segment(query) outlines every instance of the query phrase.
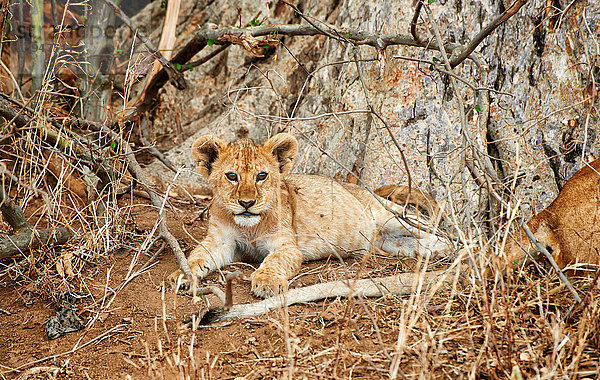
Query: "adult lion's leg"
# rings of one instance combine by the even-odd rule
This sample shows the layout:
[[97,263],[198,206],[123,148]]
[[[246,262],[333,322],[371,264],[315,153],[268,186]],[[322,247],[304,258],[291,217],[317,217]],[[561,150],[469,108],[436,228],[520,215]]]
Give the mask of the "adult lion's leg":
[[[235,239],[227,236],[220,231],[217,234],[217,229],[209,227],[209,231],[206,237],[190,254],[188,258],[188,262],[193,275],[199,279],[206,277],[210,272],[223,267],[229,264],[233,261],[235,252]],[[184,278],[181,270],[177,270],[168,277],[168,281],[171,285],[175,285],[181,276],[181,282],[184,287],[188,287],[191,285],[188,279]]]
[[281,238],[273,243],[273,252],[267,255],[258,269],[252,273],[251,278],[252,290],[255,295],[259,297],[267,297],[279,293],[287,291],[288,281],[291,277],[299,271],[303,260],[303,256],[295,241],[291,238],[283,240]]

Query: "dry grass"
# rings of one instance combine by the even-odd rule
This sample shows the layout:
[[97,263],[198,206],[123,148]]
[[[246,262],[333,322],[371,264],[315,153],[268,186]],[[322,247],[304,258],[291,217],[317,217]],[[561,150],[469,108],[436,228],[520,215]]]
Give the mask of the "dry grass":
[[[456,259],[477,264],[464,266],[455,286],[437,290],[416,288],[413,296],[400,298],[332,300],[317,304],[283,310],[250,321],[234,322],[235,326],[261,326],[234,351],[223,352],[197,347],[210,330],[177,330],[168,313],[177,313],[164,295],[163,319],[155,322],[155,339],[144,344],[145,355],[130,359],[132,371],[145,372],[152,378],[211,378],[241,375],[245,378],[438,378],[594,378],[600,369],[600,348],[600,287],[598,275],[574,279],[574,285],[583,299],[583,304],[575,306],[571,296],[554,272],[538,272],[532,267],[507,276],[484,282],[476,252],[462,251],[465,256]],[[47,141],[40,127],[20,131],[9,144],[0,148],[14,178],[5,178],[10,195],[19,201],[32,223],[40,227],[69,226],[77,232],[69,245],[21,255],[11,262],[3,261],[0,277],[5,284],[12,280],[22,285],[25,293],[57,300],[63,292],[86,290],[86,269],[92,269],[106,257],[119,250],[134,252],[130,271],[117,288],[109,292],[91,318],[90,326],[109,307],[121,289],[140,273],[133,270],[141,254],[148,252],[154,240],[153,233],[135,231],[131,208],[118,206],[116,190],[131,181],[119,152],[92,133],[89,138],[101,149],[89,154],[103,158],[113,176],[113,186],[86,201],[65,186],[67,178],[82,178],[86,162]],[[325,263],[311,272],[318,280],[332,280],[359,273],[366,277],[416,269],[414,264],[374,256],[345,267],[334,267]],[[49,172],[43,151],[60,156],[65,164],[58,176]],[[451,266],[450,262],[434,264],[437,269]],[[73,131],[63,130],[61,136],[73,135]],[[212,327],[210,334],[217,330],[231,327]]]
[[[143,354],[126,359],[135,375],[145,374],[150,378],[326,378],[542,378],[595,378],[600,371],[600,281],[598,273],[572,281],[584,301],[576,306],[570,294],[554,272],[527,268],[504,277],[499,274],[483,281],[482,269],[487,266],[473,250],[465,249],[456,261],[468,262],[452,287],[422,288],[415,284],[415,293],[409,297],[384,297],[380,299],[337,299],[279,310],[265,317],[233,322],[207,329],[179,330],[173,320],[177,313],[177,296],[163,293],[162,318],[155,319],[154,336],[145,338]],[[11,133],[9,142],[0,146],[0,155],[9,172],[1,176],[6,190],[23,208],[31,223],[37,227],[68,226],[74,230],[75,236],[68,245],[26,253],[0,263],[0,284],[16,283],[21,286],[23,301],[30,302],[31,295],[56,301],[66,292],[87,291],[90,272],[114,253],[124,251],[133,253],[129,269],[117,288],[109,288],[110,269],[107,273],[105,295],[90,315],[88,326],[73,350],[86,349],[84,344],[97,338],[85,337],[91,327],[111,306],[125,286],[142,273],[136,266],[141,257],[150,251],[156,241],[156,227],[146,231],[137,231],[131,206],[121,206],[117,199],[132,182],[122,149],[101,133],[53,125],[45,121],[48,116],[59,120],[66,117],[48,96],[27,113],[34,122]],[[317,264],[302,274],[315,281],[336,280],[359,273],[364,277],[414,270],[421,266],[374,255],[343,267],[332,263]],[[448,214],[461,214],[448,229],[463,237],[460,246],[471,246],[467,236],[483,236],[484,221],[464,217],[468,202],[450,200]],[[33,367],[33,361],[20,376],[57,373],[56,367]],[[99,167],[111,175],[106,187],[98,191]],[[123,140],[130,141],[134,128],[127,124],[118,131]],[[227,350],[210,342],[235,339],[235,348]],[[48,154],[59,158],[59,170],[48,167]],[[502,244],[491,241],[479,245],[492,247],[489,251],[499,252]],[[438,270],[455,264],[450,260],[430,265]],[[83,194],[72,181],[80,181],[86,190]],[[137,69],[128,72],[128,78],[138,77]],[[126,113],[126,98],[120,111]],[[9,231],[3,221],[0,230]],[[514,214],[499,217],[510,220]],[[230,331],[241,335],[230,338]]]

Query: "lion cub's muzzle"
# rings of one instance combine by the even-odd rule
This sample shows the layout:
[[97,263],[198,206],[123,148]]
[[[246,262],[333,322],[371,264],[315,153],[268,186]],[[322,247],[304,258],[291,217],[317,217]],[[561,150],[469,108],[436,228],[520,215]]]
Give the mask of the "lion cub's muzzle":
[[234,219],[235,223],[243,227],[252,227],[259,223],[261,218],[260,213],[256,213],[251,208],[256,204],[256,200],[248,200],[250,201],[242,200],[238,200],[238,204],[244,208],[244,210],[240,212],[235,212]]

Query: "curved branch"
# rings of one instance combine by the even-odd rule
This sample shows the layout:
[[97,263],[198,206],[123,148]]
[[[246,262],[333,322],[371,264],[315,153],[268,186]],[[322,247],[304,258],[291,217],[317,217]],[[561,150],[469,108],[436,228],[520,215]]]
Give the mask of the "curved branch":
[[15,234],[4,239],[0,240],[0,258],[4,258],[26,251],[39,248],[46,245],[60,245],[65,243],[74,235],[71,231],[65,227],[61,227],[54,229],[45,229],[37,230],[32,227],[25,217],[22,210],[6,193],[3,186],[0,186],[0,210],[4,219],[12,228]]
[[73,235],[71,231],[64,227],[60,227],[53,229],[29,229],[15,235],[0,240],[0,258],[10,257],[11,256],[23,252],[36,249],[45,246],[61,245],[66,243]]
[[484,28],[463,48],[461,48],[460,53],[453,58],[450,62],[451,67],[453,68],[464,61],[476,49],[478,45],[500,25],[506,21],[515,14],[517,13],[520,8],[528,2],[528,0],[518,0]]
[[422,39],[420,37],[417,32],[417,24],[422,6],[422,2],[423,1],[419,0],[416,6],[414,15],[410,25],[410,32],[414,39],[420,43],[422,43]]
[[[11,227],[16,234],[20,232],[33,229],[32,227],[25,217],[23,212],[21,208],[16,204],[12,200],[6,193],[4,189],[4,186],[0,186],[0,211],[4,219]],[[2,170],[6,170],[3,167]]]
[[420,273],[404,273],[385,277],[371,278],[355,280],[342,280],[313,285],[289,290],[285,295],[278,295],[253,303],[232,305],[229,310],[222,308],[215,308],[210,310],[202,317],[200,324],[205,325],[233,318],[245,318],[263,315],[275,309],[279,309],[299,303],[314,302],[325,298],[346,297],[380,297],[387,294],[400,295],[413,294],[417,283],[424,288],[429,287],[433,292],[443,285],[452,283],[452,278],[457,273],[451,270]]

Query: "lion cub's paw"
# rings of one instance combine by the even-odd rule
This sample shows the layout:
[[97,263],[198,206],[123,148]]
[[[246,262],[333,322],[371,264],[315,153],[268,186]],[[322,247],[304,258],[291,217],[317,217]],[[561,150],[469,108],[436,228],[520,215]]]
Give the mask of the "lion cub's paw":
[[287,291],[288,287],[287,279],[286,277],[274,272],[268,268],[259,268],[251,274],[251,281],[252,291],[257,297],[266,298],[276,294],[279,294]]
[[[167,279],[167,284],[174,290],[176,286],[179,279],[180,283],[179,289],[186,290],[190,290],[192,283],[189,279],[187,279],[181,270],[177,270],[169,275]],[[190,268],[194,276],[198,279],[202,279],[210,273],[210,269],[208,267],[190,263]]]

